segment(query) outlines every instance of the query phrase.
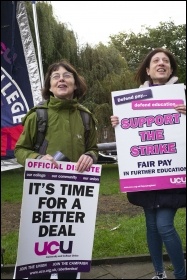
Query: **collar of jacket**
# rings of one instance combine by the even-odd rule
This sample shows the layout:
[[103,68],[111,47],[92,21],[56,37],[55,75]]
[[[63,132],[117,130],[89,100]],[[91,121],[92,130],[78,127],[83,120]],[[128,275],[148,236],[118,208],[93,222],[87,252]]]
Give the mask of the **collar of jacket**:
[[69,100],[67,99],[59,99],[52,96],[51,96],[49,101],[44,105],[46,109],[47,108],[54,108],[56,110],[63,109],[76,110],[76,109],[84,111],[90,114],[92,113],[87,109],[87,108],[80,104],[76,98],[74,99]]
[[[174,76],[166,83],[164,84],[166,85],[173,84],[177,82],[178,81],[178,77]],[[149,81],[145,81],[143,85],[139,86],[142,87],[150,87],[150,85]]]
[[59,99],[52,96],[51,95],[50,100],[48,104],[48,108],[61,109],[73,109],[73,110],[77,109],[78,105],[77,99],[70,99],[72,100],[64,99]]

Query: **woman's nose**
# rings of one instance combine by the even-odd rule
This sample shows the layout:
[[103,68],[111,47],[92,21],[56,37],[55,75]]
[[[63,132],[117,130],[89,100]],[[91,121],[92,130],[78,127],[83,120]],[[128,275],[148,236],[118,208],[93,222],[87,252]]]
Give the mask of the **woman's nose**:
[[158,63],[158,64],[162,64],[163,66],[164,62],[161,58]]

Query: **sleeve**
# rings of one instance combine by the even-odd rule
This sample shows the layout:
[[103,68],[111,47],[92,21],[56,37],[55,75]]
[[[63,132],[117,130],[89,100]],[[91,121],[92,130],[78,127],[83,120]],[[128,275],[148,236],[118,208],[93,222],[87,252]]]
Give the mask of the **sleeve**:
[[87,145],[85,154],[86,154],[92,157],[93,159],[93,163],[97,163],[98,158],[98,154],[97,139],[97,130],[96,125],[97,121],[96,120],[93,116],[93,114],[90,121],[90,131],[87,143],[88,143]]
[[18,163],[19,163],[24,166],[27,158],[37,158],[38,155],[39,157],[39,154],[34,151],[34,144],[36,140],[37,130],[37,125],[36,114],[37,113],[33,112],[26,118],[23,131],[20,136],[15,146],[14,154],[17,159]]

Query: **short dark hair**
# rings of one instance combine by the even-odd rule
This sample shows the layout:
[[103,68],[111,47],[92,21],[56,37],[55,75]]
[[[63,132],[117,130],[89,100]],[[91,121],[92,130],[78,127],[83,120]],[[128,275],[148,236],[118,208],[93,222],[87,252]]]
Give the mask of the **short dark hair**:
[[152,58],[156,53],[161,52],[162,52],[169,58],[171,66],[173,71],[168,80],[173,76],[176,76],[177,74],[177,63],[175,57],[169,50],[162,48],[156,48],[149,52],[140,65],[135,76],[135,79],[136,81],[141,83],[142,84],[147,80],[149,80],[151,83],[151,79],[150,76],[147,75],[146,68],[149,68],[150,66],[150,62]]
[[87,89],[87,86],[85,81],[83,77],[79,75],[75,69],[70,63],[65,60],[61,60],[61,61],[54,63],[48,67],[47,73],[46,73],[45,77],[44,86],[42,90],[42,97],[46,100],[47,100],[54,94],[49,90],[50,88],[50,77],[53,72],[57,70],[61,67],[64,67],[67,71],[72,73],[74,77],[75,81],[76,88],[74,92],[73,98],[77,98],[78,99],[84,95]]

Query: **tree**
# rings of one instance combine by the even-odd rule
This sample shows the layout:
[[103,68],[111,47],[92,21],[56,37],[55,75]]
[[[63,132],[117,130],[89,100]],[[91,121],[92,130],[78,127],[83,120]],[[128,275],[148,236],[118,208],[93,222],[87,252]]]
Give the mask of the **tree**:
[[179,67],[178,72],[179,80],[184,83],[186,83],[186,24],[176,26],[172,20],[167,22],[160,22],[157,28],[143,27],[145,28],[144,32],[138,33],[137,35],[133,32],[129,34],[125,33],[120,33],[114,36],[110,36],[111,42],[109,43],[116,47],[115,48],[119,50],[121,54],[126,60],[131,71],[134,72],[136,71],[139,64],[141,62],[148,52],[155,48],[160,47],[166,48],[172,52],[175,56]]
[[111,92],[123,89],[127,89],[135,86],[132,73],[129,71],[128,66],[125,60],[117,49],[112,46],[107,47],[100,43],[99,45],[92,49],[88,44],[80,51],[80,67],[82,74],[86,79],[88,86],[88,90],[87,94],[82,101],[84,105],[90,109],[95,115],[99,121],[97,126],[98,132],[98,137],[99,141],[102,141],[103,130],[105,127],[108,131],[108,135],[111,135],[112,138],[107,140],[114,141],[114,135],[113,130],[110,123],[110,116],[112,115]]
[[[62,59],[67,59],[68,61],[76,66],[78,59],[77,52],[78,54],[78,48],[75,35],[73,31],[67,29],[66,24],[57,22],[53,14],[53,10],[52,6],[49,2],[45,1],[37,1],[36,7],[38,23],[39,34],[41,47],[42,61],[44,73],[46,73],[48,66],[53,63]],[[33,19],[31,1],[26,1],[26,6],[30,27],[35,47],[37,50],[36,43],[36,39],[34,25],[34,21]]]

